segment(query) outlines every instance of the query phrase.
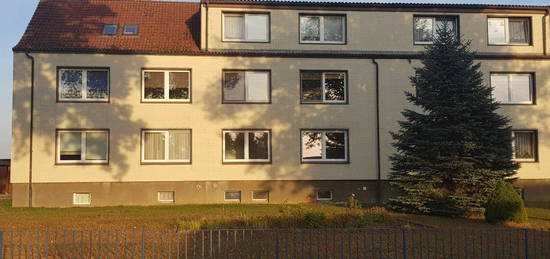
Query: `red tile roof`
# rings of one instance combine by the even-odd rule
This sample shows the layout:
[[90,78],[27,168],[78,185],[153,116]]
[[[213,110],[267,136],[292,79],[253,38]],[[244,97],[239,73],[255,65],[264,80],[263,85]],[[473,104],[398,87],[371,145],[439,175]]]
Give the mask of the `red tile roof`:
[[[157,53],[161,54],[200,52],[200,3],[123,0],[41,0],[21,40],[13,49],[14,51],[73,52],[118,53]],[[139,32],[138,36],[126,36],[122,35],[124,24],[139,24]],[[118,24],[118,30],[116,36],[110,36],[102,35],[103,24]]]

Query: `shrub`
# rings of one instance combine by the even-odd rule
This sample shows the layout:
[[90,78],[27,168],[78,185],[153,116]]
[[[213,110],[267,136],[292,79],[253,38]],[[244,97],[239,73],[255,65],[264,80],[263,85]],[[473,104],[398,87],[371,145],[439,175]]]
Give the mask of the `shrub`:
[[304,214],[304,223],[307,228],[322,228],[326,226],[327,226],[328,221],[326,215],[322,213],[316,212],[309,212]]
[[486,221],[493,223],[505,221],[525,222],[527,219],[527,215],[524,203],[520,196],[510,183],[502,182],[498,184],[488,200],[485,210],[485,217]]
[[199,221],[189,220],[183,220],[185,221],[181,221],[178,225],[178,228],[182,230],[200,230],[202,225],[203,224]]

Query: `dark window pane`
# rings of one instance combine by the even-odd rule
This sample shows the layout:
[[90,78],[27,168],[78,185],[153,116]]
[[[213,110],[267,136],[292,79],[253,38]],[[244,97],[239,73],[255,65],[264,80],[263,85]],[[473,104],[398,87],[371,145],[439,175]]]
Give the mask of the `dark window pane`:
[[318,102],[322,100],[322,74],[319,72],[302,72],[301,76],[302,94],[302,100],[305,101]]
[[127,35],[137,35],[138,31],[138,25],[125,25],[124,30],[124,34]]
[[250,132],[249,134],[248,132],[249,142],[249,159],[267,159],[269,158],[268,151],[268,145],[269,137],[267,132]]
[[326,135],[326,158],[329,159],[345,159],[346,152],[345,145],[345,133],[343,132],[327,132]]
[[144,95],[145,99],[164,99],[164,72],[145,72],[144,75]]
[[269,192],[267,191],[253,191],[252,195],[252,199],[257,200],[268,200],[269,194]]
[[435,29],[434,34],[437,38],[438,34],[438,30],[443,29],[446,23],[448,30],[450,30],[454,36],[455,37],[457,37],[457,32],[456,19],[452,17],[440,17],[436,18],[436,25]]
[[509,25],[510,43],[528,43],[529,35],[529,21],[526,19],[509,19]]
[[245,72],[224,72],[223,80],[224,94],[224,100],[229,101],[245,101]]
[[117,25],[115,24],[108,24],[104,25],[102,33],[105,35],[115,35],[117,31]]
[[187,72],[170,72],[169,75],[169,98],[172,99],[189,99],[189,73]]
[[87,71],[87,99],[106,99],[109,93],[108,78],[108,71]]
[[328,190],[319,190],[317,193],[317,198],[323,200],[331,200],[332,198],[332,192]]
[[535,133],[533,132],[514,132],[515,150],[515,158],[518,159],[534,159],[535,157]]
[[344,30],[343,32],[344,24],[344,17],[340,16],[325,16],[324,19],[324,40],[326,41],[337,42],[343,42],[344,40]]
[[61,94],[61,98],[66,99],[78,99],[82,98],[82,80],[83,70],[65,70],[61,73],[61,77],[60,79],[61,83],[60,88]]
[[226,132],[224,137],[225,145],[225,159],[228,160],[240,159],[244,159],[244,133],[240,132]]
[[241,198],[241,192],[239,191],[226,191],[225,194],[225,200],[240,200]]
[[345,98],[345,73],[325,73],[325,100],[330,101],[343,101]]

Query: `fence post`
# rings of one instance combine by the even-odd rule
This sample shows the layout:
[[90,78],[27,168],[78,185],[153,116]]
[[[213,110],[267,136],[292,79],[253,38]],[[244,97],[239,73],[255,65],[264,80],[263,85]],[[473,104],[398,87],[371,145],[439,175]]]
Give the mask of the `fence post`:
[[274,258],[279,259],[279,231],[277,230],[275,230],[276,234],[275,255],[277,256]]
[[529,259],[529,230],[527,229],[524,230],[525,234],[525,259]]
[[402,229],[402,248],[403,258],[406,259],[407,259],[407,246],[406,233],[406,229]]

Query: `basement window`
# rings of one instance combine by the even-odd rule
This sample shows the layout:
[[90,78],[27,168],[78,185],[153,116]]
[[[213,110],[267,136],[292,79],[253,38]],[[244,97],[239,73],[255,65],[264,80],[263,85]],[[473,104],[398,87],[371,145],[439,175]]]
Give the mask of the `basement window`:
[[173,191],[159,191],[158,194],[158,201],[164,203],[173,203],[175,200],[175,192]]
[[255,201],[268,201],[269,197],[269,191],[252,191],[252,200]]
[[517,162],[537,162],[537,130],[513,130],[512,133],[513,140],[512,144],[513,148],[513,160]]
[[91,193],[73,193],[73,205],[90,205],[91,203]]
[[116,35],[118,26],[117,24],[105,24],[103,28],[102,34],[105,35]]
[[224,200],[227,201],[240,201],[241,199],[241,191],[225,191],[224,196]]
[[138,33],[138,25],[134,24],[128,24],[124,26],[123,34],[126,35],[137,35]]
[[317,192],[317,200],[321,200],[319,201],[326,200],[332,200],[332,191],[328,190],[320,190],[318,191]]

